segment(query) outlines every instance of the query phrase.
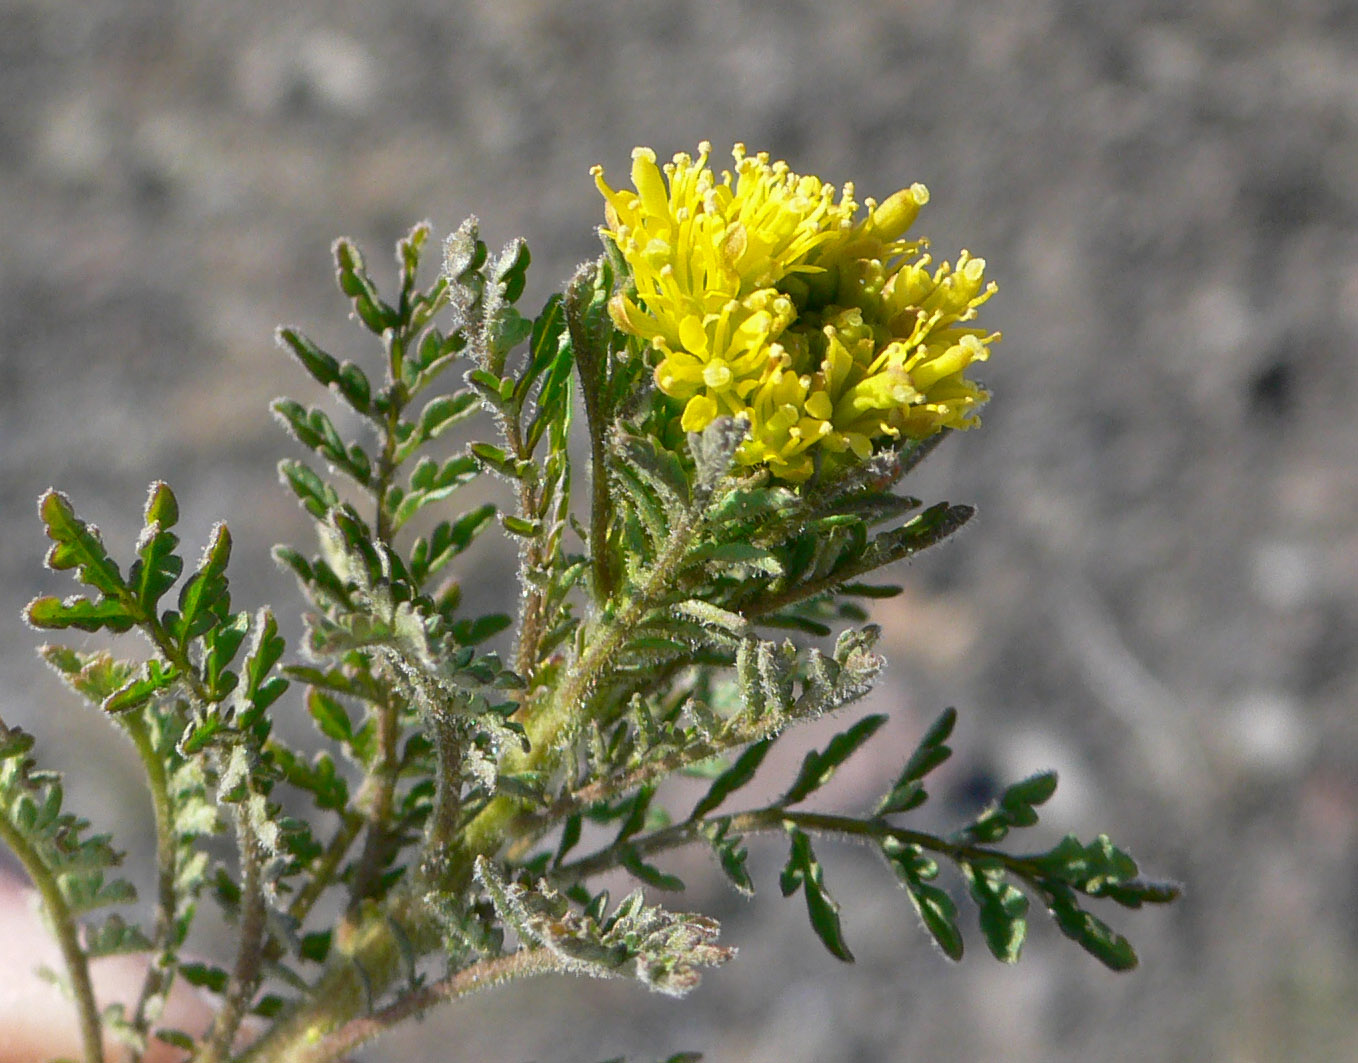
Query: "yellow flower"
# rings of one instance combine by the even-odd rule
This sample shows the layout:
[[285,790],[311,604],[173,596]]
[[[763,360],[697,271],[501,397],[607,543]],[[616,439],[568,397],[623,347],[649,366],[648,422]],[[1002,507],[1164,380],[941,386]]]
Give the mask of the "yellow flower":
[[963,374],[972,363],[985,360],[997,335],[970,326],[978,308],[995,290],[984,282],[985,261],[962,253],[955,269],[945,262],[931,271],[926,240],[904,238],[929,194],[922,184],[903,189],[879,204],[869,198],[862,220],[851,184],[840,190],[736,144],[733,170],[717,176],[707,165],[711,145],[702,143],[696,158],[681,153],[661,169],[651,149],[635,149],[631,174],[634,191],[612,189],[597,166],[592,172],[606,204],[606,232],[630,268],[632,289],[615,297],[610,307],[617,327],[648,343],[655,353],[655,380],[660,392],[683,403],[681,428],[698,432],[720,415],[744,415],[752,427],[737,459],[748,465],[765,464],[781,479],[802,483],[816,471],[865,459],[881,441],[925,438],[945,428],[970,428],[987,394]]

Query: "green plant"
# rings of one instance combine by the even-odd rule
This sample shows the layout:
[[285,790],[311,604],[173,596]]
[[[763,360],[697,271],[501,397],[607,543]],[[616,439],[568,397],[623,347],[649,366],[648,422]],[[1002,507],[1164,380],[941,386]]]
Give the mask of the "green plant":
[[[1177,887],[1141,878],[1134,860],[1104,837],[1020,855],[1000,846],[1011,831],[1033,825],[1057,783],[1051,772],[1021,780],[972,821],[945,836],[903,825],[927,798],[926,777],[948,758],[954,711],[942,713],[870,810],[840,815],[804,805],[886,720],[865,715],[812,753],[777,800],[742,809],[737,798],[785,729],[839,710],[865,694],[882,664],[861,600],[892,596],[899,588],[864,580],[956,532],[973,514],[967,505],[922,504],[893,490],[951,429],[970,427],[986,394],[964,375],[998,337],[973,323],[989,292],[979,258],[931,269],[922,240],[904,238],[927,194],[917,185],[860,212],[852,196],[736,148],[736,175],[713,175],[705,148],[660,170],[648,151],[634,156],[634,194],[598,182],[610,206],[604,256],[586,265],[530,319],[517,309],[530,256],[520,241],[491,256],[470,219],[445,244],[442,271],[424,288],[418,276],[430,229],[420,224],[398,244],[398,292],[387,301],[351,242],[335,244],[339,286],[382,349],[382,377],[335,359],[293,328],[279,331],[280,343],[371,432],[363,443],[346,439],[326,411],[279,399],[273,410],[309,458],[283,460],[280,475],[316,523],[320,553],[275,549],[309,601],[302,659],[290,659],[271,611],[235,611],[227,582],[230,533],[220,524],[191,572],[177,552],[177,499],[165,483],[152,485],[133,562],[125,571],[61,493],[40,500],[53,569],[72,571],[83,594],[32,601],[26,616],[37,628],[143,633],[151,648],[143,660],[53,644],[40,651],[68,684],[128,735],[144,765],[156,815],[158,876],[154,920],[141,927],[114,910],[132,899],[108,839],[63,808],[60,780],[30,762],[31,737],[0,722],[0,834],[34,879],[61,948],[89,1062],[103,1059],[106,1033],[139,1060],[154,1037],[201,1061],[332,1061],[431,1006],[516,977],[564,971],[632,979],[677,996],[730,956],[712,919],[654,904],[647,896],[684,889],[663,860],[676,846],[709,846],[734,889],[751,894],[747,839],[780,834],[789,847],[780,890],[803,895],[814,934],[840,960],[853,959],[813,844],[821,836],[856,838],[877,848],[946,957],[964,952],[956,896],[937,879],[952,864],[978,910],[982,940],[999,960],[1017,961],[1034,897],[1064,933],[1113,970],[1135,966],[1133,947],[1086,908],[1096,898],[1131,908],[1173,900]],[[519,544],[520,616],[469,614],[449,571],[482,532],[496,524]],[[126,950],[150,952],[145,981],[133,1007],[98,1010],[88,975],[92,958]],[[218,903],[237,928],[237,952],[220,966],[186,961],[182,951],[202,898]],[[223,994],[209,1030],[165,1029],[158,1020],[171,983],[180,978]],[[271,715],[289,690],[316,722],[325,751],[298,751],[274,734]],[[677,772],[711,779],[691,810],[662,808],[656,785]],[[488,472],[508,485],[512,505],[456,508],[460,489]],[[588,489],[575,499],[571,444],[577,391],[590,458]],[[621,867],[640,887],[616,905],[590,883]],[[214,862],[203,842],[229,827],[236,858]],[[248,1014],[264,1020],[252,1044],[238,1043]],[[513,626],[507,659],[483,646]],[[601,840],[579,856],[586,828]],[[465,423],[479,438],[452,444]],[[340,918],[318,918],[322,898]]]

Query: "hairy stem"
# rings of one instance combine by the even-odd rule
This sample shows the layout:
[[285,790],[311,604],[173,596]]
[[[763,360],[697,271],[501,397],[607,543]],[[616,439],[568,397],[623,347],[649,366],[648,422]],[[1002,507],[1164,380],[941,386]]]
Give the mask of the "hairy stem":
[[564,865],[549,874],[554,881],[571,882],[599,875],[620,865],[627,854],[645,856],[705,840],[701,828],[724,825],[728,833],[741,835],[782,831],[789,823],[810,832],[855,840],[879,841],[888,838],[943,856],[954,862],[996,861],[1017,877],[1032,885],[1037,875],[1030,859],[985,846],[955,841],[941,836],[894,826],[880,818],[862,819],[836,814],[790,810],[775,805],[761,809],[685,821],[640,837],[613,844]]
[[[324,1037],[351,1019],[364,1006],[369,993],[380,993],[399,976],[406,947],[396,940],[389,923],[395,922],[417,956],[438,947],[440,930],[422,900],[423,884],[414,880],[390,897],[383,915],[354,923],[338,936],[339,950],[307,999],[277,1025],[243,1058],[251,1063],[291,1063],[300,1047]],[[559,754],[558,741],[565,730],[584,723],[587,695],[628,633],[667,592],[674,570],[688,553],[699,518],[695,513],[675,526],[669,541],[643,584],[618,612],[596,620],[585,651],[569,670],[555,696],[524,723],[531,743],[528,754],[506,754],[504,771],[522,771],[541,767]],[[510,823],[523,809],[522,801],[500,795],[490,802],[464,829],[457,854],[449,854],[443,888],[455,894],[469,882],[474,857],[493,854],[500,848]]]
[[227,987],[224,1001],[215,1018],[205,1045],[194,1063],[218,1063],[226,1058],[244,1015],[261,981],[267,919],[267,904],[262,873],[265,852],[245,809],[239,809],[237,818],[242,878],[242,908],[237,956]]
[[442,1002],[460,999],[473,993],[500,985],[514,979],[550,973],[563,969],[562,961],[545,948],[521,949],[510,955],[481,961],[441,980],[419,988],[401,997],[391,1004],[368,1015],[351,1020],[313,1044],[302,1046],[285,1058],[288,1063],[325,1063],[343,1058],[388,1030]]
[[561,822],[565,817],[604,800],[630,791],[650,781],[668,777],[690,765],[696,764],[766,737],[774,728],[771,722],[765,730],[755,730],[717,740],[703,741],[680,750],[674,750],[621,774],[597,780],[563,795],[547,808],[519,818],[514,824],[515,842],[507,855],[511,862],[524,857],[538,838]]
[[[673,528],[665,549],[653,565],[645,582],[617,613],[596,620],[584,642],[588,648],[572,665],[555,694],[523,722],[530,744],[528,753],[507,755],[505,769],[511,771],[538,770],[560,754],[559,741],[563,734],[588,722],[587,698],[630,631],[638,624],[668,590],[675,567],[681,563],[691,547],[697,518],[690,513]],[[520,800],[498,796],[466,827],[464,846],[471,857],[495,852],[511,819],[523,808]]]
[[461,809],[463,737],[451,718],[441,713],[428,720],[437,757],[437,784],[434,806],[427,823],[423,857],[422,874],[434,883],[442,883],[453,870],[449,865],[456,841]]
[[[515,671],[529,683],[538,663],[539,649],[545,626],[545,593],[536,581],[525,578],[528,573],[541,568],[545,561],[544,538],[548,534],[545,526],[522,552],[520,562],[519,585],[527,589],[522,605],[515,657]],[[525,477],[519,481],[518,514],[526,520],[533,520],[538,511],[539,501],[533,484]],[[511,442],[517,456],[523,461],[532,457],[524,452],[517,416],[514,421]]]
[[389,823],[399,769],[398,756],[399,727],[398,710],[386,700],[374,706],[376,720],[377,756],[364,781],[358,797],[359,805],[365,812],[366,834],[363,850],[356,864],[350,889],[350,905],[351,909],[371,893],[382,872],[390,842],[387,828]]
[[[157,1019],[175,976],[177,942],[173,942],[178,911],[178,894],[176,888],[178,872],[178,841],[165,761],[153,746],[150,734],[141,719],[133,717],[128,720],[127,729],[144,767],[152,800],[156,830],[157,900],[153,938],[154,957],[147,970],[131,1021],[134,1030],[143,1038]],[[139,1063],[144,1053],[137,1049],[133,1060]]]
[[598,263],[588,263],[580,268],[569,283],[565,302],[568,328],[575,354],[575,364],[581,380],[581,393],[585,410],[591,457],[591,493],[589,541],[594,601],[601,607],[615,594],[617,573],[608,544],[608,535],[612,520],[612,504],[607,469],[607,434],[612,418],[612,410],[608,408],[608,367],[611,350],[600,350],[588,325],[585,312],[593,296]]
[[19,859],[39,893],[55,934],[69,978],[78,1017],[84,1063],[104,1063],[100,1014],[91,982],[87,958],[80,945],[77,925],[58,883],[41,856],[5,817],[0,817],[0,838]]

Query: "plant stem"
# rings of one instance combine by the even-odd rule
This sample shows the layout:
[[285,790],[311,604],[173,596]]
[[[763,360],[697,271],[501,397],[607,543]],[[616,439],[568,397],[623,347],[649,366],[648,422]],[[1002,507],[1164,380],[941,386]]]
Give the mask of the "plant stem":
[[6,817],[0,817],[0,838],[19,859],[42,898],[44,908],[51,922],[69,976],[78,1018],[84,1063],[104,1063],[100,1014],[91,983],[87,958],[80,945],[77,926],[59,885],[39,853],[20,832],[14,829]]
[[302,1046],[286,1058],[287,1063],[327,1063],[344,1057],[398,1024],[421,1014],[438,1003],[460,999],[473,993],[519,978],[555,972],[563,969],[563,962],[546,948],[522,949],[510,955],[482,961],[434,983],[417,989],[369,1015],[353,1019],[313,1044]]
[[249,820],[249,810],[241,807],[237,814],[239,845],[241,861],[243,906],[240,927],[240,940],[236,961],[227,988],[224,1002],[216,1016],[206,1043],[194,1063],[218,1063],[227,1057],[246,1010],[259,985],[264,949],[268,906],[262,878],[264,853],[262,844]]
[[[541,569],[544,562],[544,538],[549,533],[544,521],[543,527],[522,552],[519,573],[519,585],[526,589],[521,613],[515,656],[515,671],[529,683],[538,663],[538,650],[544,627],[545,594],[537,582],[526,578],[528,573]],[[526,477],[519,480],[518,514],[526,520],[534,520],[540,507],[533,483]],[[524,453],[517,415],[513,422],[513,432],[510,441],[520,459],[529,460],[532,456]]]
[[[400,974],[404,950],[396,940],[388,921],[398,924],[417,956],[425,954],[439,945],[439,929],[423,902],[423,883],[414,880],[391,896],[382,916],[356,921],[337,936],[338,952],[306,1001],[284,1018],[241,1059],[250,1063],[294,1063],[300,1050],[352,1020],[371,993],[381,993]],[[565,729],[588,722],[585,704],[600,675],[628,633],[669,589],[674,569],[687,555],[700,517],[692,513],[675,525],[666,546],[641,587],[617,613],[599,618],[586,642],[588,648],[570,669],[554,697],[524,723],[531,745],[528,754],[506,754],[503,770],[520,771],[541,767],[560,753],[558,740]],[[442,888],[455,894],[470,880],[473,863],[477,855],[492,855],[500,848],[510,823],[524,809],[521,800],[502,796],[495,798],[466,826],[456,853],[449,854]]]
[[586,311],[593,297],[600,263],[588,263],[579,269],[568,285],[565,302],[568,329],[575,355],[575,364],[581,380],[581,393],[586,415],[591,457],[591,496],[589,542],[595,604],[602,608],[612,597],[616,588],[616,572],[608,545],[608,533],[612,520],[612,505],[607,469],[607,434],[614,412],[609,407],[608,368],[612,351],[605,345],[600,351],[586,319]]
[[[528,753],[507,755],[504,770],[517,771],[538,769],[560,754],[559,739],[566,730],[583,725],[589,721],[587,701],[600,676],[630,631],[643,619],[670,587],[674,568],[680,564],[690,549],[697,519],[691,512],[673,527],[665,548],[653,565],[644,585],[615,614],[598,619],[584,641],[588,648],[574,663],[553,696],[523,722],[530,744]],[[493,799],[466,828],[464,842],[468,870],[473,857],[496,852],[508,824],[522,808],[522,801],[504,796]]]
[[367,831],[362,852],[355,867],[350,889],[350,908],[354,907],[368,895],[379,878],[387,853],[389,841],[387,830],[399,768],[398,759],[399,724],[397,707],[384,700],[374,706],[378,750],[376,759],[363,782],[359,795],[359,807],[364,808]]
[[366,821],[361,815],[350,812],[345,814],[331,841],[318,861],[313,875],[297,893],[289,907],[288,914],[300,924],[305,920],[315,902],[330,884],[334,875]]
[[509,853],[510,861],[524,854],[541,835],[560,823],[564,817],[612,796],[627,792],[654,779],[665,778],[686,767],[767,737],[768,730],[756,730],[711,741],[706,741],[667,753],[620,775],[597,780],[561,796],[550,806],[518,820],[514,825],[515,842]]
[[[153,945],[155,955],[147,970],[132,1018],[133,1029],[143,1038],[157,1018],[174,979],[177,942],[171,946],[178,910],[177,878],[178,874],[178,837],[175,829],[165,761],[154,747],[148,729],[139,717],[128,717],[126,729],[142,761],[152,799],[156,829],[157,869],[157,900]],[[145,1051],[135,1050],[133,1063],[139,1063]]]
[[927,833],[893,826],[882,818],[862,819],[836,814],[789,810],[778,806],[769,806],[762,809],[685,821],[656,831],[646,836],[611,845],[564,865],[549,874],[554,881],[571,882],[595,876],[618,867],[626,853],[644,856],[703,840],[699,829],[705,826],[725,824],[728,833],[740,835],[781,831],[789,824],[823,835],[836,835],[846,839],[879,841],[887,837],[946,857],[955,862],[995,861],[1008,871],[1031,885],[1036,875],[1027,858],[987,847],[955,841]]
[[270,1030],[238,1058],[240,1063],[296,1063],[313,1046],[367,1009],[370,996],[382,992],[398,978],[406,960],[390,924],[398,924],[416,955],[424,955],[439,945],[439,930],[421,899],[422,889],[410,883],[389,895],[381,914],[362,920],[356,916],[337,927],[331,961],[307,998],[278,1020]]

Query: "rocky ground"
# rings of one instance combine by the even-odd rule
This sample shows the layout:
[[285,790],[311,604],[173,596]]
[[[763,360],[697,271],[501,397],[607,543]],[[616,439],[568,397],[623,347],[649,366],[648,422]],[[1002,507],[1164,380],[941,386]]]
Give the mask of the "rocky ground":
[[[679,1005],[628,985],[561,981],[521,987],[439,1015],[368,1053],[375,1060],[579,1061],[703,1047],[712,1061],[1220,1060],[1247,1063],[1358,1060],[1358,713],[1358,357],[1358,8],[1344,0],[1082,3],[1077,0],[844,0],[839,4],[613,0],[275,4],[246,0],[0,0],[0,613],[3,714],[37,731],[59,762],[78,772],[76,799],[118,806],[132,776],[121,760],[103,768],[107,730],[86,720],[39,664],[16,614],[31,595],[68,586],[44,574],[32,499],[55,482],[118,543],[129,542],[148,480],[176,483],[193,550],[220,516],[235,532],[238,601],[296,603],[266,549],[305,532],[272,467],[286,447],[264,408],[275,393],[310,396],[270,338],[276,322],[296,323],[346,355],[361,350],[327,274],[329,240],[347,232],[380,264],[405,226],[426,216],[443,232],[474,211],[492,242],[523,234],[534,250],[537,298],[593,253],[600,204],[586,172],[597,161],[621,179],[634,143],[670,152],[738,140],[879,197],[918,179],[934,192],[919,226],[945,256],[964,246],[986,257],[1003,290],[985,310],[1006,335],[984,377],[996,395],[982,431],[953,439],[922,471],[916,493],[979,503],[982,517],[953,545],[899,572],[908,594],[879,608],[894,666],[873,705],[893,709],[902,746],[946,703],[961,707],[960,756],[941,793],[959,816],[996,780],[1051,766],[1063,773],[1051,829],[1112,832],[1152,869],[1190,884],[1182,905],[1120,920],[1143,952],[1138,974],[1111,977],[1037,920],[1022,965],[999,968],[979,948],[956,968],[932,952],[884,870],[858,851],[825,852],[859,964],[844,969],[812,943],[801,906],[776,897],[772,850],[759,858],[768,888],[752,906],[729,900],[697,861],[694,902],[721,913],[742,957]],[[501,572],[485,565],[476,593],[504,595]],[[837,790],[846,801],[873,785],[856,775]]]

